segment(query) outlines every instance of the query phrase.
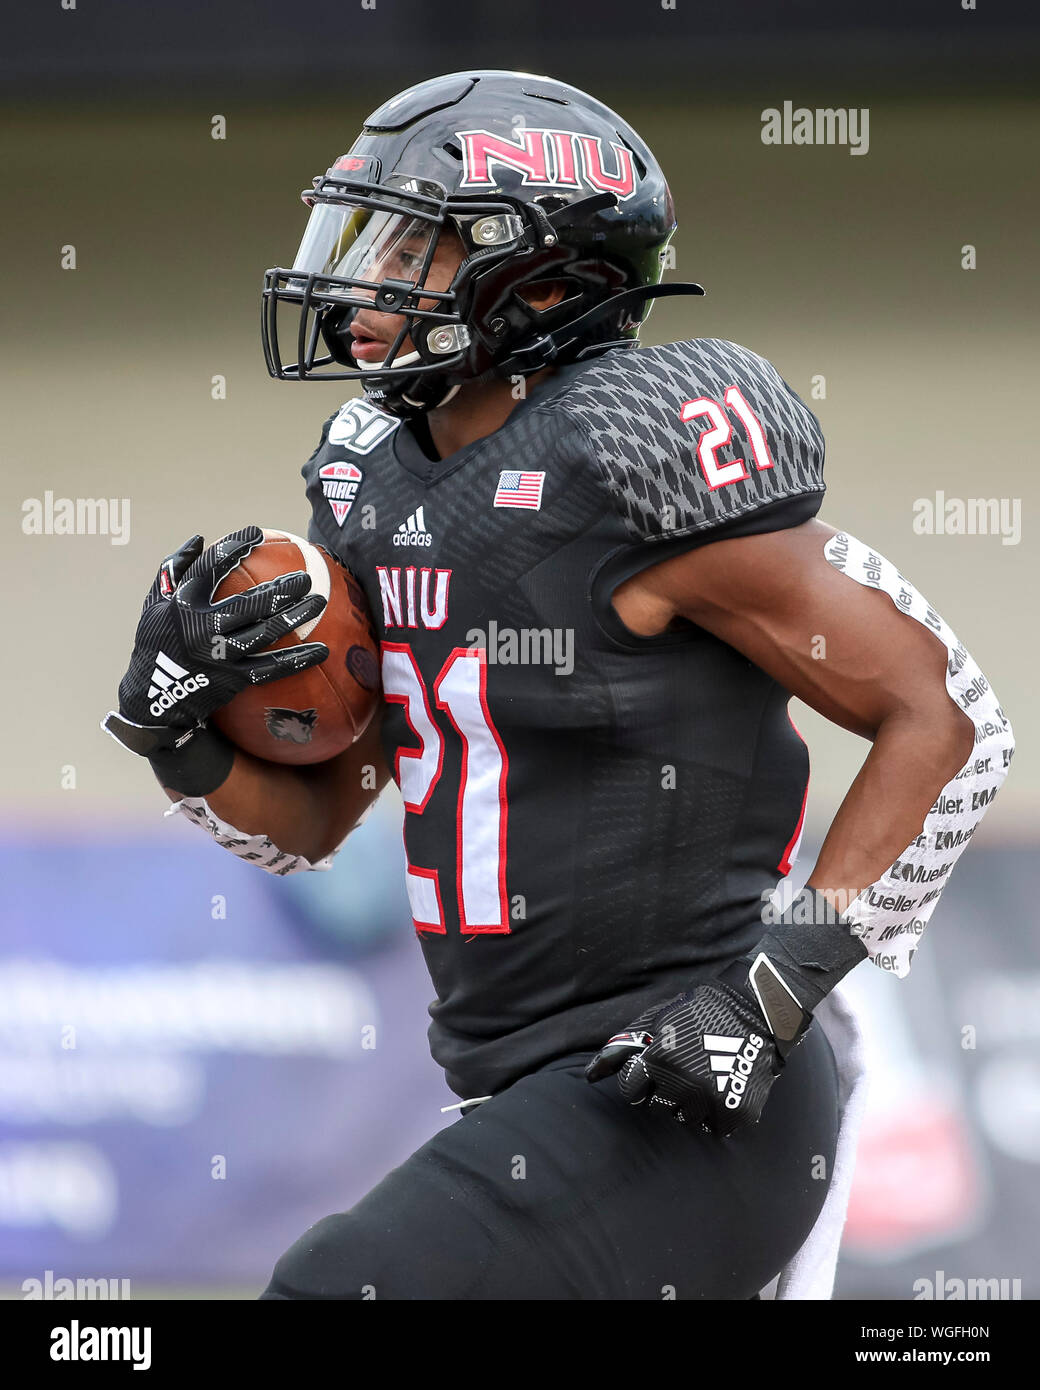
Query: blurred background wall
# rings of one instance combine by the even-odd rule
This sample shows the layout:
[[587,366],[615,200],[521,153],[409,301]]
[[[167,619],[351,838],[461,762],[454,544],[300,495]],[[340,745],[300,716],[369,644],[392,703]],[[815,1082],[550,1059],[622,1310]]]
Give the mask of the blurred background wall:
[[[297,193],[349,146],[366,113],[391,93],[439,72],[478,66],[529,69],[583,85],[626,115],[656,151],[672,184],[680,220],[673,277],[699,279],[708,297],[656,306],[644,341],[718,335],[762,352],[819,415],[829,444],[824,519],[861,536],[898,563],[955,627],[999,692],[1019,735],[1014,771],[961,865],[909,982],[855,977],[884,1057],[918,1057],[913,1069],[885,1064],[838,1290],[850,1296],[911,1298],[918,1277],[1017,1277],[1037,1297],[1037,1170],[1040,1148],[1040,965],[1030,879],[1040,832],[1040,767],[1030,729],[1036,684],[1036,99],[1040,23],[1031,7],[985,3],[823,4],[527,4],[518,10],[466,3],[188,0],[166,7],[80,1],[18,10],[1,53],[3,144],[2,516],[9,630],[1,680],[7,724],[0,820],[5,883],[0,1006],[0,1279],[13,1290],[41,1272],[132,1277],[136,1286],[256,1291],[277,1254],[311,1221],[352,1201],[439,1125],[448,1096],[424,1048],[428,994],[401,887],[400,805],[389,795],[328,876],[269,881],[170,821],[148,774],[97,729],[124,669],[141,601],[161,557],[198,529],[210,539],[251,521],[304,532],[308,517],[298,471],[346,390],[271,382],[263,367],[257,326],[262,271],[292,258],[306,215]],[[807,838],[819,842],[867,747],[801,707],[794,710],[814,757]],[[784,105],[868,110],[869,147],[764,145],[763,111]],[[25,504],[52,497],[129,499],[128,536],[25,534]],[[913,521],[938,494],[1002,500],[1019,527],[1007,535],[920,534]],[[316,1000],[311,1026],[292,1009]],[[1008,1126],[1004,1094],[1023,1122]]]

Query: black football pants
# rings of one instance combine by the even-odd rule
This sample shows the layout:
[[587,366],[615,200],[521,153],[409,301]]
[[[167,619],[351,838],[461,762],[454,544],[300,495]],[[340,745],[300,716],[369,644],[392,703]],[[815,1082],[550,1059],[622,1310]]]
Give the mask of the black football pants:
[[822,1207],[832,1169],[838,1125],[837,1080],[833,1055],[819,1024],[814,1024],[774,1084],[759,1123],[724,1140],[680,1123],[657,1107],[630,1106],[621,1099],[615,1077],[590,1086],[581,1072],[591,1053],[560,1059],[518,1081],[437,1134],[351,1209],[319,1220],[279,1259],[263,1299],[568,1300],[750,1299],[777,1274],[804,1242]]

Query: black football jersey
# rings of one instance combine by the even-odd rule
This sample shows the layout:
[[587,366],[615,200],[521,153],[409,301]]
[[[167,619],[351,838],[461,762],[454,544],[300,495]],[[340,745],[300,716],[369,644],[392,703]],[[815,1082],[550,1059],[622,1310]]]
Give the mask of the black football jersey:
[[381,643],[385,753],[404,800],[408,888],[413,917],[436,991],[430,1033],[432,1051],[460,1096],[488,1095],[554,1057],[597,1047],[649,1005],[712,975],[760,939],[762,899],[787,869],[800,830],[808,773],[807,751],[788,719],[788,693],[734,649],[689,622],[651,639],[632,635],[611,605],[613,589],[641,568],[696,544],[800,524],[818,512],[822,497],[823,440],[817,420],[764,359],[727,341],[700,340],[644,349],[616,349],[558,370],[531,387],[501,428],[442,461],[429,458],[416,423],[398,422],[356,398],[325,424],[320,445],[303,469],[313,513],[309,536],[351,569],[364,588]]

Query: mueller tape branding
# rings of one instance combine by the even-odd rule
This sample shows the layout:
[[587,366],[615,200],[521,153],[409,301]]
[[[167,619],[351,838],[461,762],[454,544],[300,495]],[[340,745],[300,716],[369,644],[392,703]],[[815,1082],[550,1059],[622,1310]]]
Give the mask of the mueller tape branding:
[[920,938],[956,862],[1006,776],[1014,750],[1013,731],[983,673],[946,623],[891,562],[848,534],[837,533],[824,546],[825,557],[833,567],[860,584],[886,593],[897,607],[932,631],[947,648],[946,691],[975,725],[975,748],[962,769],[945,785],[925,819],[920,833],[878,881],[863,889],[842,916],[855,926],[874,964],[901,977],[907,975]]

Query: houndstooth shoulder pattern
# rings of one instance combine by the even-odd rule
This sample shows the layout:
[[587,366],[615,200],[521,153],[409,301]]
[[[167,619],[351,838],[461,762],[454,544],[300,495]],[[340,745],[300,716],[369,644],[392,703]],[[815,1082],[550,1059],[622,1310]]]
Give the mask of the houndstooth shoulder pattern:
[[[636,539],[653,540],[690,535],[741,519],[764,507],[794,497],[823,493],[824,440],[818,421],[767,360],[743,347],[723,340],[700,339],[633,351],[608,353],[596,360],[551,405],[579,423],[628,529]],[[704,397],[717,402],[733,428],[729,443],[714,452],[720,467],[743,457],[748,477],[711,487],[697,453],[699,438],[713,423],[704,413],[685,423],[679,415],[684,402]],[[747,427],[724,400],[729,387],[736,387],[762,425],[773,466],[756,468]]]

